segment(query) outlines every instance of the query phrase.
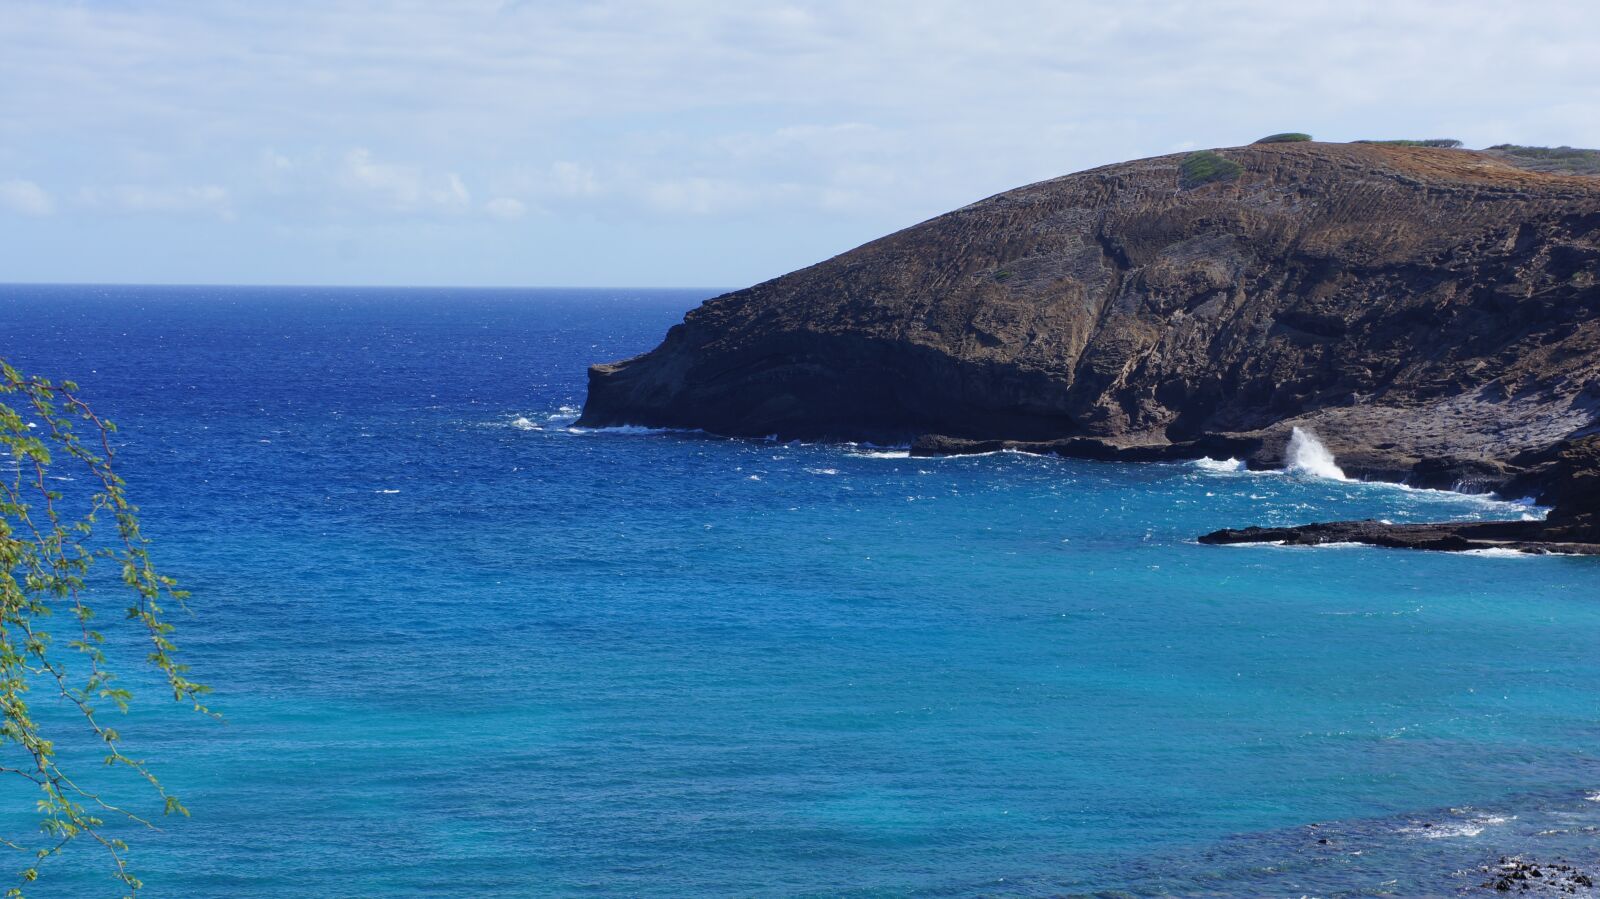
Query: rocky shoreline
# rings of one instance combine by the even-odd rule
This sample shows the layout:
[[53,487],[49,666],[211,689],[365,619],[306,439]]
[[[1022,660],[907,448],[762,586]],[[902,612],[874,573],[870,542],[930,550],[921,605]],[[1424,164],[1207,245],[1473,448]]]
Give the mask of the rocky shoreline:
[[[1589,436],[1520,459],[1521,465],[1498,466],[1451,464],[1451,460],[1433,460],[1409,470],[1369,464],[1353,470],[1361,479],[1404,484],[1411,487],[1454,490],[1469,482],[1505,497],[1532,498],[1554,508],[1546,520],[1397,524],[1373,520],[1324,522],[1296,526],[1227,528],[1201,535],[1198,542],[1210,545],[1269,543],[1295,546],[1358,543],[1382,547],[1442,551],[1507,550],[1535,554],[1600,555],[1600,441],[1600,436]],[[1250,435],[1208,435],[1197,440],[1163,445],[1121,445],[1088,437],[1049,441],[975,440],[935,436],[920,437],[910,445],[913,457],[972,455],[1006,450],[1079,459],[1121,462],[1167,462],[1235,458],[1253,470],[1273,470],[1283,468],[1283,451],[1266,438]]]

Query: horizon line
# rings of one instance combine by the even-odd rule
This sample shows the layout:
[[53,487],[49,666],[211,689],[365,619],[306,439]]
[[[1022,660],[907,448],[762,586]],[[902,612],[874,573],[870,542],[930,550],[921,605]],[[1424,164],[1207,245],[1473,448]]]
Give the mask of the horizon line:
[[494,285],[432,284],[377,284],[192,282],[46,281],[0,281],[0,289],[16,287],[115,287],[303,289],[390,290],[478,290],[491,291],[544,290],[605,291],[645,290],[702,291],[718,291],[724,293],[744,288],[738,287],[695,285]]

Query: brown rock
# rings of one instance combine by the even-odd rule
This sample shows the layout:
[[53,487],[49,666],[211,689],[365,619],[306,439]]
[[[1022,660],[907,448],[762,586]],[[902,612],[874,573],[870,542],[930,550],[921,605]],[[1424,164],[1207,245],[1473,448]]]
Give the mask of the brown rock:
[[1180,155],[1128,162],[1015,189],[898,232],[815,266],[706,302],[645,356],[594,367],[581,424],[693,427],[724,435],[889,440],[929,434],[987,442],[1019,441],[1098,459],[1202,455],[1202,446],[1246,442],[1252,466],[1276,465],[1291,426],[1313,428],[1352,475],[1441,486],[1559,488],[1561,516],[1598,511],[1596,454],[1557,460],[1557,448],[1593,429],[1600,414],[1600,178],[1524,171],[1495,156],[1462,150],[1304,142],[1257,145],[1218,151],[1245,169],[1239,178],[1186,188],[1179,184]]

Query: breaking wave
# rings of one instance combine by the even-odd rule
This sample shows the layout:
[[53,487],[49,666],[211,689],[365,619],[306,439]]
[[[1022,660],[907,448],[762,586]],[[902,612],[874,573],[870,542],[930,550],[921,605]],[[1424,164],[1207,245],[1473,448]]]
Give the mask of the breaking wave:
[[1341,481],[1349,480],[1337,463],[1333,455],[1312,432],[1294,426],[1286,452],[1285,472],[1292,475]]
[[1221,460],[1205,457],[1191,461],[1191,466],[1202,471],[1215,472],[1241,472],[1246,470],[1246,462],[1232,457]]

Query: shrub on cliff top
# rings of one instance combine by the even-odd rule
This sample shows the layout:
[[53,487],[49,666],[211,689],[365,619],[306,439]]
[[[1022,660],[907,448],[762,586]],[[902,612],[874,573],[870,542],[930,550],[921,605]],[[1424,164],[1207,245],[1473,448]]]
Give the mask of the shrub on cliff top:
[[1502,144],[1487,148],[1486,152],[1502,157],[1516,165],[1529,170],[1567,174],[1600,175],[1600,150],[1569,147],[1543,147]]
[[1189,153],[1179,165],[1180,182],[1183,187],[1192,187],[1219,181],[1230,181],[1238,178],[1245,170],[1239,163],[1208,150]]
[[1306,142],[1312,140],[1312,136],[1306,133],[1292,132],[1274,134],[1261,138],[1252,143],[1257,144],[1285,143],[1289,142]]
[[1460,140],[1452,139],[1397,139],[1393,140],[1357,140],[1352,143],[1370,145],[1412,147],[1443,148],[1459,148],[1464,145]]

